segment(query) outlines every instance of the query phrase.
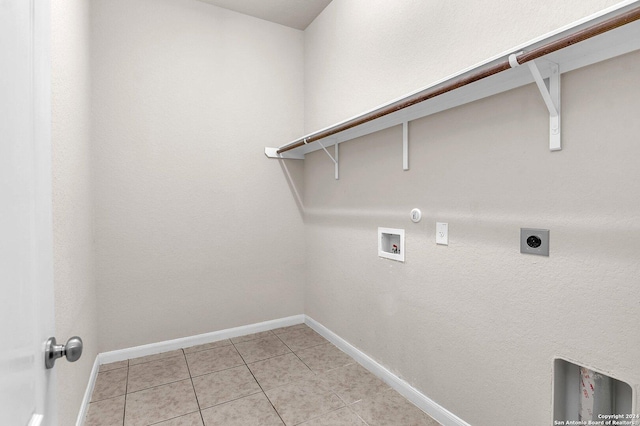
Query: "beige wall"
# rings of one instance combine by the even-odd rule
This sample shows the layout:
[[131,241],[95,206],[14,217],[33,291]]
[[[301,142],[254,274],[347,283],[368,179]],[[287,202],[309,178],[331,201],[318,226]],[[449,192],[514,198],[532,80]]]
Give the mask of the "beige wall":
[[[615,3],[611,1],[531,2],[522,1],[458,6],[445,2],[334,1],[304,33],[192,0],[96,0],[89,2],[54,2],[53,133],[56,323],[59,340],[79,333],[87,344],[80,365],[59,365],[61,424],[73,424],[96,353],[226,328],[305,312],[382,363],[448,409],[474,425],[509,424],[516,412],[528,425],[547,424],[550,418],[551,364],[556,354],[577,359],[638,386],[640,378],[633,359],[640,342],[633,324],[638,324],[638,222],[640,173],[633,163],[639,151],[631,136],[637,133],[639,55],[635,53],[563,76],[563,152],[548,152],[548,118],[535,87],[529,86],[411,123],[411,171],[401,171],[400,128],[394,128],[341,145],[341,180],[334,181],[331,163],[319,151],[285,168],[261,154],[264,146],[275,146],[416,89],[503,50]],[[376,227],[401,227],[407,230],[407,261],[403,265],[376,257]],[[551,257],[522,256],[518,251],[518,227],[551,228]],[[450,246],[434,244],[434,221],[450,222]],[[407,219],[410,208],[421,207],[424,219],[417,225]],[[297,197],[304,192],[306,218],[303,224]]]
[[303,132],[303,32],[236,13],[194,0],[100,0],[92,2],[92,89],[96,232],[100,351],[106,351],[218,330],[302,313],[304,269],[303,221],[279,164],[265,159],[263,148],[292,139]]
[[[306,156],[304,179],[307,251],[307,279],[305,313],[346,339],[447,409],[473,425],[521,424],[535,426],[551,423],[552,358],[559,355],[577,360],[633,384],[637,392],[640,378],[637,361],[640,288],[638,284],[640,243],[640,178],[637,112],[640,108],[640,53],[634,53],[563,75],[563,151],[552,153],[548,150],[548,115],[534,84],[410,123],[410,171],[402,172],[401,127],[395,127],[340,145],[340,181],[333,180],[333,168],[321,150]],[[406,263],[377,258],[376,231],[378,226],[406,229]],[[550,257],[519,254],[519,227],[550,228]],[[449,246],[435,245],[435,221],[449,222]],[[410,209],[422,208],[423,220],[416,225],[409,220]]]
[[59,426],[74,425],[98,350],[95,266],[93,238],[93,187],[92,183],[90,125],[89,2],[72,0],[57,0],[52,2],[52,142],[54,253],[54,267],[56,338],[63,343],[70,337],[80,335],[84,342],[83,358],[73,364],[59,361],[56,365]]
[[541,35],[615,4],[619,0],[566,0],[561,2],[520,0],[463,1],[457,2],[438,0],[334,0],[305,31],[305,131],[310,132],[343,120],[418,89]]

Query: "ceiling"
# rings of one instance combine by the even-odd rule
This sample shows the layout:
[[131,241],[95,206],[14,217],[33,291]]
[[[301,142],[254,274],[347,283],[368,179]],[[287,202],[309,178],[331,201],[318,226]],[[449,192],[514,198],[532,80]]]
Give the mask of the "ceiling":
[[332,0],[200,0],[208,3],[227,9],[297,29],[304,30],[325,8]]

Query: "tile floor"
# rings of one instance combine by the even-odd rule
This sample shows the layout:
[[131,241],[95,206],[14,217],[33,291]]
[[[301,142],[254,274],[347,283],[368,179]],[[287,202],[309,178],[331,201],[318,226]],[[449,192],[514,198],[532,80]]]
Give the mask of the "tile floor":
[[100,366],[85,426],[207,426],[220,425],[239,426],[302,425],[307,426],[338,425],[387,425],[391,426],[420,425],[435,426],[439,424],[306,325],[301,324],[274,330]]

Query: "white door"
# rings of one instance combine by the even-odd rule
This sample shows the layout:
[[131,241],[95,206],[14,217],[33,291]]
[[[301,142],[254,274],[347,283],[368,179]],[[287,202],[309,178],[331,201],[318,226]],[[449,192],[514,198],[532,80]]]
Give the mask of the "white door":
[[39,425],[54,425],[56,416],[54,408],[52,371],[44,368],[44,345],[48,337],[53,336],[53,293],[51,191],[50,112],[50,0],[0,0],[0,337],[0,425],[14,426]]

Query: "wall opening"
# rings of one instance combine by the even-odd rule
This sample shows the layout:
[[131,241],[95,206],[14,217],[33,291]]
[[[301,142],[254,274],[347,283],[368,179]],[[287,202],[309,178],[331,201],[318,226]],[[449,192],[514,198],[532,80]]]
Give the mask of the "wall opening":
[[640,425],[640,418],[633,417],[633,394],[632,387],[627,383],[595,370],[561,359],[554,359],[554,390],[553,407],[554,425],[575,424],[568,421],[581,421],[585,424],[600,424],[592,422],[600,422],[604,425],[609,420],[614,420],[630,426]]

